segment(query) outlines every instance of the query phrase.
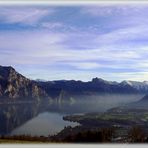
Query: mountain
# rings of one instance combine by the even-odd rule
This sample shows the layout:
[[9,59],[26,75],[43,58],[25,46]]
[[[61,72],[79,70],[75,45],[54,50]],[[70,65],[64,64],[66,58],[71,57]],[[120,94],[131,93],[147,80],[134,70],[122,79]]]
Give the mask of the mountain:
[[134,109],[146,109],[147,111],[148,107],[148,94],[145,95],[139,100],[125,105],[124,108],[127,109],[127,108]]
[[9,66],[8,67],[4,66],[0,66],[0,99],[3,100],[9,99],[14,100],[19,99],[19,100],[23,99],[40,100],[43,98],[54,99],[58,101],[58,102],[63,100],[63,99],[67,100],[69,99],[73,100],[73,96],[87,95],[104,94],[128,94],[147,93],[148,91],[148,82],[124,81],[120,83],[113,81],[107,81],[100,78],[94,78],[90,81],[87,82],[71,80],[47,81],[44,81],[40,79],[35,81],[29,79],[25,77],[16,71],[13,67]]
[[145,95],[142,99],[137,102],[139,103],[147,103],[148,105],[148,94],[146,95]]
[[121,83],[124,85],[128,85],[136,89],[141,92],[148,92],[148,81],[139,82],[137,81],[122,81]]
[[15,71],[15,69],[10,66],[6,67],[7,66],[0,66],[0,96],[1,100],[6,99],[6,98],[9,99],[13,100],[20,99],[30,99],[39,100],[41,98],[47,98],[48,96],[46,92],[38,86],[32,81],[28,79],[22,75]]
[[64,91],[66,94],[75,95],[89,95],[107,93],[116,93],[121,94],[119,93],[126,94],[139,93],[139,91],[135,88],[130,85],[116,82],[108,81],[98,78],[93,78],[92,81],[85,82],[72,80],[66,80],[52,81],[42,82],[40,81],[36,82],[40,87],[46,91],[46,93],[50,94],[52,97],[56,97],[60,95],[60,93]]

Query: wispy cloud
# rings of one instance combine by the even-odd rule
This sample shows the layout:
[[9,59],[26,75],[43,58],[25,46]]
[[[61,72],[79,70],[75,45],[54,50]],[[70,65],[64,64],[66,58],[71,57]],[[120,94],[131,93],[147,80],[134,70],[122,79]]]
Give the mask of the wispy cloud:
[[55,10],[51,8],[45,9],[45,8],[29,7],[29,6],[27,7],[23,6],[25,7],[19,6],[21,7],[6,7],[2,8],[1,6],[0,11],[1,11],[0,15],[0,18],[1,22],[9,23],[13,24],[14,23],[18,23],[31,25],[35,24],[39,21],[46,16],[53,14],[55,11]]
[[102,44],[109,43],[107,44],[111,43],[112,44],[120,42],[121,44],[121,42],[125,43],[125,41],[129,41],[127,42],[133,41],[137,39],[140,40],[144,39],[148,39],[148,34],[145,33],[148,32],[148,30],[147,25],[138,26],[140,25],[137,26],[133,26],[120,29],[114,30],[108,33],[106,33],[102,35],[98,35],[97,40],[96,38],[96,42],[98,42]]
[[[42,58],[46,59],[57,62],[66,61],[75,61],[98,60],[116,60],[116,61],[132,59],[139,58],[140,54],[133,51],[126,50],[126,51],[116,49],[112,48],[98,48],[94,49],[90,47],[86,49],[76,50],[74,47],[67,45],[70,44],[65,41],[69,40],[70,34],[62,33],[53,33],[42,30],[41,30],[37,32],[31,31],[25,31],[19,32],[21,31],[9,32],[0,32],[0,40],[1,44],[0,45],[0,49],[5,49],[5,50],[13,55],[20,56],[26,56],[32,58]],[[82,38],[82,40],[86,40],[88,38]],[[24,62],[28,62],[26,59]],[[94,39],[92,39],[93,43]],[[91,65],[95,65],[94,63]],[[73,38],[70,39],[73,40]]]
[[[4,51],[10,54],[6,54],[2,56],[6,58],[6,57],[10,59],[11,60],[7,61],[10,64],[14,62],[16,64],[22,63],[27,64],[46,64],[53,63],[57,64],[57,62],[62,63],[68,62],[68,64],[79,69],[94,69],[94,68],[106,66],[104,63],[90,62],[91,60],[94,61],[99,61],[104,60],[113,62],[122,61],[127,62],[133,60],[138,60],[144,56],[146,52],[142,52],[138,49],[130,49],[126,50],[122,49],[114,49],[114,47],[109,47],[97,48],[95,49],[90,47],[79,50],[76,50],[73,46],[69,46],[69,41],[67,44],[67,41],[71,35],[70,33],[55,33],[47,32],[47,30],[42,30],[38,31],[29,31],[25,31],[19,32],[21,31],[9,32],[0,32],[0,48],[6,50]],[[83,34],[81,37],[81,41],[83,42],[83,40],[88,40],[87,37],[83,38]],[[114,67],[114,65],[110,65],[107,67]],[[88,42],[94,42],[94,38],[91,39],[93,40]],[[6,61],[3,61],[1,58],[1,63],[6,62]],[[14,56],[18,58],[13,59]],[[78,40],[79,41],[75,41],[75,43],[80,41]],[[2,51],[3,55],[4,54],[3,50]],[[73,38],[71,38],[72,42]]]
[[88,70],[91,69],[95,69],[101,67],[102,65],[96,62],[89,62],[85,61],[87,62],[69,62],[68,65],[72,66],[78,69],[82,69],[80,70],[84,69]]
[[[78,79],[87,80],[97,76],[111,80],[132,79],[142,80],[143,79],[148,79],[147,73],[148,63],[147,56],[148,58],[148,33],[146,7],[130,6],[120,6],[104,6],[82,7],[76,8],[71,7],[71,12],[69,9],[63,8],[62,9],[53,7],[46,8],[42,7],[6,7],[0,7],[1,12],[0,15],[0,28],[1,26],[0,37],[0,63],[3,65],[11,65],[16,67],[21,72],[27,76],[34,78],[57,79]],[[7,27],[3,26],[3,23],[7,24]],[[28,26],[32,26],[32,28],[27,28]],[[13,25],[14,29],[10,29]],[[139,20],[144,20],[140,22]]]
[[41,25],[41,27],[49,29],[53,29],[60,28],[64,26],[62,23],[58,22],[43,22]]
[[126,5],[128,4],[120,5],[113,5],[103,4],[105,5],[95,6],[91,6],[85,7],[81,9],[81,13],[84,14],[90,15],[94,17],[104,17],[113,15],[114,16],[118,15],[127,16],[131,14],[140,13],[141,13],[141,9],[142,10],[147,7],[135,5]]

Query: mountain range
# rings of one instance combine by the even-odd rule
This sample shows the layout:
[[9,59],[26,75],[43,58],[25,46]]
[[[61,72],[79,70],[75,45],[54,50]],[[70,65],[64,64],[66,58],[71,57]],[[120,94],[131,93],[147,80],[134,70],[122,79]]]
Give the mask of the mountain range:
[[141,92],[145,92],[143,93],[148,92],[148,81],[139,82],[137,81],[122,81],[122,84],[129,85],[136,89],[137,90]]
[[53,97],[56,97],[62,91],[66,92],[72,95],[84,95],[101,94],[136,94],[138,93],[147,94],[148,90],[148,84],[146,81],[142,82],[134,81],[123,81],[119,83],[120,82],[111,81],[107,81],[100,78],[94,78],[90,81],[86,82],[72,80],[68,80],[50,81],[37,81],[38,86],[39,86],[46,91],[47,94]]
[[16,71],[13,67],[9,66],[0,66],[0,96],[1,100],[8,99],[14,100],[23,98],[26,99],[40,100],[43,98],[54,99],[61,98],[61,97],[66,99],[67,98],[74,95],[83,95],[104,94],[115,94],[113,93],[122,94],[131,94],[142,93],[147,94],[148,90],[148,82],[146,81],[142,82],[134,81],[123,81],[119,83],[120,82],[111,81],[107,81],[100,78],[94,78],[90,81],[86,82],[81,81],[69,80],[49,81],[37,80],[38,81],[31,80],[25,77]]

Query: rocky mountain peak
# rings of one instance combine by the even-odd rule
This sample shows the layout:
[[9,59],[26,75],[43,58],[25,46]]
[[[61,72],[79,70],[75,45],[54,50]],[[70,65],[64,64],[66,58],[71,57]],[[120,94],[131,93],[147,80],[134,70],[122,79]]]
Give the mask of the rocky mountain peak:
[[100,78],[96,77],[97,78],[93,78],[92,81],[93,82],[97,83],[98,82],[104,82],[106,81]]
[[8,79],[6,78],[10,77],[11,74],[15,72],[15,69],[10,66],[0,66],[0,78],[3,79]]
[[4,66],[0,66],[0,97],[3,98],[16,98],[14,99],[21,98],[33,98],[39,100],[39,98],[48,97],[44,90],[43,90],[39,87],[32,81],[28,79],[22,75],[17,72],[16,71],[15,69],[10,66],[6,67]]

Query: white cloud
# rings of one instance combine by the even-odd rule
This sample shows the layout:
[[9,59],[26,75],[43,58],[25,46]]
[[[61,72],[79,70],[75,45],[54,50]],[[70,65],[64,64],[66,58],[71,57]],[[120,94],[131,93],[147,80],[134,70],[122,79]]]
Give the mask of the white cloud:
[[[37,32],[31,31],[25,31],[19,32],[21,31],[9,32],[0,32],[0,49],[3,49],[6,53],[1,54],[0,62],[2,63],[19,64],[49,64],[53,63],[57,64],[57,62],[61,63],[68,62],[72,66],[79,68],[86,69],[90,69],[100,67],[105,65],[103,64],[92,62],[87,62],[91,60],[96,60],[96,61],[100,60],[113,61],[123,61],[125,62],[133,59],[140,58],[141,58],[144,53],[140,53],[136,51],[138,50],[133,51],[129,49],[130,50],[124,50],[114,49],[113,47],[107,48],[108,47],[98,48],[94,49],[90,47],[87,48],[89,49],[84,49],[76,50],[73,46],[69,47],[65,41],[70,37],[71,37],[69,33],[54,33],[48,32],[45,30],[41,30]],[[5,59],[10,59],[9,61],[3,60]],[[92,39],[92,43],[93,41],[95,39]],[[115,67],[112,64],[111,66]],[[71,40],[73,41],[73,37]],[[82,63],[78,63],[78,61],[80,62]],[[82,39],[83,41],[83,36]]]
[[[120,69],[127,68],[143,70],[142,65],[138,65],[139,61],[145,53],[140,50],[136,49],[133,51],[129,51],[132,49],[125,50],[121,50],[115,49],[110,46],[110,48],[86,49],[77,50],[72,48],[68,48],[65,44],[65,40],[70,36],[69,34],[53,33],[44,30],[36,32],[30,31],[26,32],[22,31],[23,32],[0,32],[0,49],[3,49],[4,52],[0,55],[0,63],[4,65],[14,65],[18,66],[18,65],[22,66],[27,67],[31,65],[34,65],[31,71],[27,70],[23,70],[19,71],[26,76],[32,78],[40,78],[53,80],[54,79],[80,79],[85,81],[89,80],[93,77],[97,76],[109,80],[122,80],[126,79],[137,80],[144,80],[148,79],[146,72],[140,73],[136,72],[126,73],[114,73],[110,71],[105,73],[101,72],[93,72],[90,70],[95,69],[103,68]],[[56,68],[60,64],[69,65],[74,67],[79,70],[58,70],[58,67]],[[102,62],[101,63],[97,62],[93,62],[93,60],[99,61],[104,60],[111,61],[110,63],[106,64]],[[48,64],[49,68],[44,68],[41,71],[40,68],[35,69],[36,66],[47,66]],[[143,47],[140,49],[148,49]],[[147,61],[143,61],[144,64]],[[89,70],[84,72],[83,70]]]
[[84,14],[90,15],[96,17],[102,17],[102,16],[104,17],[112,15],[116,16],[117,15],[127,16],[133,14],[137,13],[141,13],[141,9],[142,11],[145,7],[144,6],[132,5],[127,4],[129,5],[124,4],[126,5],[109,5],[105,4],[107,5],[103,4],[105,5],[92,6],[84,7],[81,9],[81,13]]
[[45,16],[53,14],[55,11],[56,10],[49,8],[51,9],[47,8],[49,9],[42,8],[28,7],[29,8],[23,7],[8,7],[2,8],[1,6],[0,10],[1,14],[0,12],[0,19],[2,22],[9,23],[19,23],[32,25],[37,23],[40,19],[44,18]]
[[[55,15],[56,19],[47,19],[47,16],[52,15],[56,9],[36,7],[19,7],[1,8],[0,19],[1,22],[10,23],[9,25],[15,23],[30,25],[37,25],[37,28],[33,30],[27,29],[16,31],[17,30],[0,31],[0,63],[4,65],[20,66],[22,71],[26,76],[30,75],[35,78],[58,79],[78,79],[87,80],[97,76],[105,79],[112,80],[128,79],[135,80],[143,80],[148,78],[147,75],[148,62],[147,58],[148,54],[148,43],[144,41],[148,39],[148,30],[146,16],[141,15],[141,8],[132,7],[130,12],[130,7],[116,7],[102,6],[98,7],[86,7],[81,9],[81,17],[76,19],[78,20],[82,19],[82,22],[80,22],[75,24],[72,19],[64,22],[56,16],[64,15],[66,11],[65,9],[63,15],[61,10],[60,13]],[[82,14],[86,17],[87,15],[95,16],[94,24],[91,27],[91,22],[83,21]],[[105,17],[104,22],[97,16]],[[139,18],[145,20],[139,23]],[[71,25],[68,26],[67,22],[71,22]],[[99,71],[100,69],[108,72]],[[29,66],[33,66],[29,70]],[[116,73],[112,71],[118,71]]]
[[68,65],[75,67],[78,69],[88,69],[86,70],[90,69],[93,69],[101,67],[103,65],[98,64],[100,63],[90,62],[69,62]]
[[[139,81],[143,81],[148,80],[148,71],[146,72],[132,72],[122,73],[118,73],[117,78],[118,79],[119,78],[121,80],[128,80]],[[114,75],[115,75],[115,73],[111,74]]]
[[60,28],[64,26],[62,23],[58,22],[44,22],[41,24],[41,28],[42,27],[49,29],[53,29]]
[[[60,45],[61,44],[59,43],[66,39],[64,34],[56,33],[52,33],[45,31],[41,30],[43,31],[24,31],[4,32],[0,32],[0,49],[3,51],[7,52],[9,54],[5,54],[1,55],[0,62],[3,63],[11,65],[12,64],[38,64],[43,62],[44,63],[52,61],[52,58],[55,58],[56,54],[58,57],[59,53],[54,50],[57,49],[61,49]],[[46,61],[43,59],[47,57],[47,61]],[[8,59],[9,59],[9,61],[5,60]]]
[[120,29],[113,30],[113,31],[100,35],[99,34],[95,41],[100,43],[101,44],[108,44],[106,43],[114,44],[120,42],[120,43],[124,43],[125,41],[129,41],[139,39],[139,40],[142,39],[148,39],[148,30],[147,25],[139,25],[141,26],[137,25],[139,26],[133,26]]
[[93,16],[98,16],[111,15],[112,13],[112,8],[105,7],[99,6],[101,7],[94,7],[96,8],[92,7],[82,8],[81,11],[82,14],[89,14]]

